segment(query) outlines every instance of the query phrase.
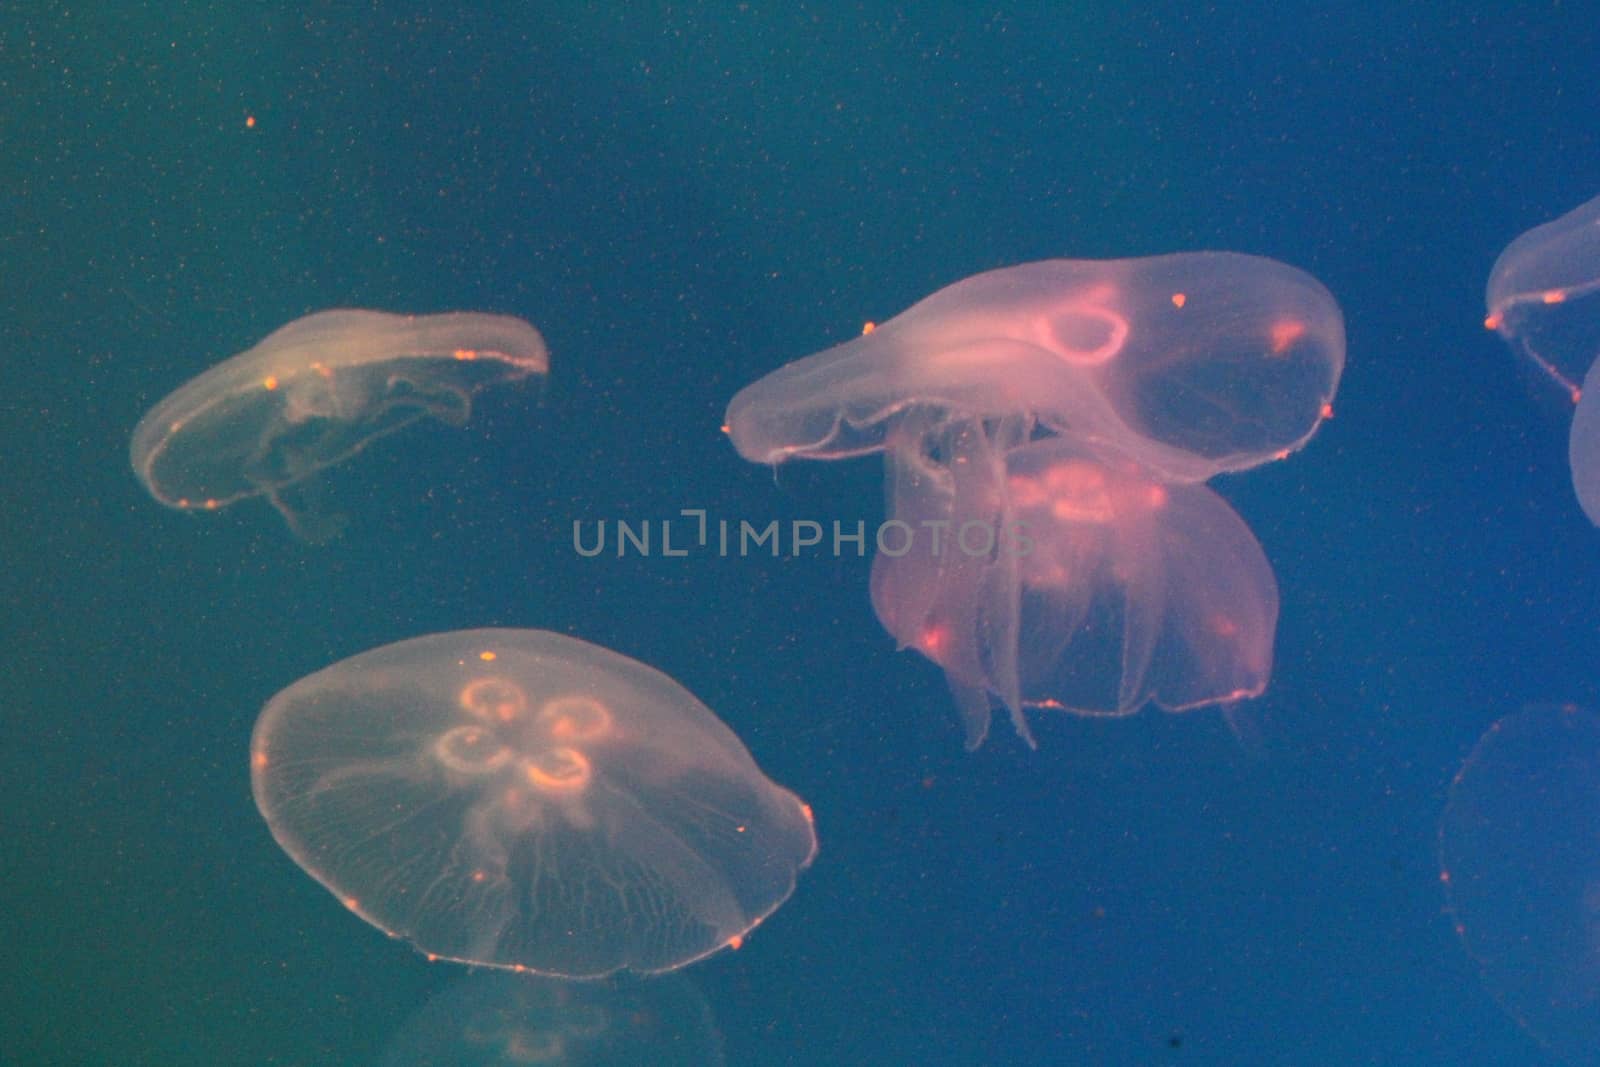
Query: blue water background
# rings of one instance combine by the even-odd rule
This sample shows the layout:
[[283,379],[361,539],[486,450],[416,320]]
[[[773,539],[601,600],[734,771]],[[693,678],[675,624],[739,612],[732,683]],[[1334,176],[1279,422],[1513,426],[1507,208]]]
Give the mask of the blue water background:
[[[339,658],[416,634],[490,624],[563,630],[650,662],[683,682],[734,727],[765,770],[813,804],[823,851],[791,900],[745,946],[693,968],[736,1064],[1495,1064],[1537,1062],[1538,1045],[1495,1005],[1443,913],[1434,836],[1450,779],[1487,725],[1530,700],[1600,701],[1600,535],[1577,511],[1565,468],[1565,414],[1480,320],[1488,267],[1510,238],[1600,192],[1600,21],[1592,4],[667,4],[343,5],[309,14],[251,4],[10,5],[0,19],[0,918],[0,1061],[19,1064],[363,1064],[453,974],[349,916],[279,851],[252,806],[245,755],[255,713],[282,686]],[[1240,740],[1214,712],[1095,722],[1039,715],[1034,753],[1001,728],[970,755],[937,670],[894,646],[870,613],[866,559],[576,558],[572,520],[670,518],[687,506],[732,519],[880,519],[882,468],[872,460],[768,470],[741,462],[717,430],[726,400],[744,383],[980,270],[1046,257],[1122,257],[1202,248],[1270,255],[1317,274],[1345,308],[1351,345],[1335,415],[1301,455],[1215,483],[1257,532],[1283,589],[1276,669]],[[329,481],[352,528],[330,547],[302,546],[257,502],[198,519],[158,507],[129,473],[126,442],[141,413],[181,382],[302,313],[333,306],[504,311],[537,323],[554,353],[549,387],[488,396],[465,431],[431,425],[384,444]]]

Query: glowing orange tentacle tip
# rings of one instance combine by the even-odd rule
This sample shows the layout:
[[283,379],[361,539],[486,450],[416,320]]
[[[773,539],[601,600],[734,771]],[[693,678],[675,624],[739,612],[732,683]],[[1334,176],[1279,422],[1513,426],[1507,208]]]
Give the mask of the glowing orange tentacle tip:
[[737,950],[742,947],[743,941],[742,935],[731,938],[727,943],[727,947],[733,950]]
[[862,330],[862,334],[866,335],[874,332],[877,327],[876,322],[868,321],[863,324]]
[[1485,328],[1496,332],[1500,327],[1503,321],[1502,316],[1498,313],[1492,313],[1485,318],[1484,323]]
[[486,662],[492,662],[497,658],[495,652],[487,650],[479,653],[479,660]]
[[245,124],[246,128],[254,128],[256,124],[256,118],[252,115],[247,115],[245,118]]
[[1334,410],[1330,402],[1324,402],[1319,411],[1319,418],[1323,420],[1327,420],[1332,418],[1334,414]]
[[453,357],[459,361],[468,361],[475,360],[478,354],[475,350],[465,349],[458,349],[453,352]]
[[1544,304],[1549,305],[1563,303],[1567,298],[1567,292],[1564,290],[1556,289],[1547,291],[1541,294],[1541,299]]
[[1187,297],[1185,293],[1179,292],[1171,295],[1171,302],[1175,308],[1181,308],[1185,306]]
[[267,376],[263,381],[263,385],[266,390],[270,391],[277,390],[280,381],[274,376]]

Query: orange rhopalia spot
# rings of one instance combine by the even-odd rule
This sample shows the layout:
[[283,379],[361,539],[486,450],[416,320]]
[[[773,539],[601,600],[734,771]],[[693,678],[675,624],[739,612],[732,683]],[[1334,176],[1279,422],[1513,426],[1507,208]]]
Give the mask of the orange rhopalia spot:
[[1304,322],[1297,320],[1280,320],[1273,323],[1269,332],[1270,350],[1273,355],[1281,355],[1286,351],[1304,335],[1306,328]]

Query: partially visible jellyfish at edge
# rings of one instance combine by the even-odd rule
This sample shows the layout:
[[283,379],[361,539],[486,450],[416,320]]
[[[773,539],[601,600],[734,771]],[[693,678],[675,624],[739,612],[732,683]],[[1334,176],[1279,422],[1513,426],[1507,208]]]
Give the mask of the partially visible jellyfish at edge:
[[[942,666],[960,707],[970,749],[984,741],[994,704],[1006,709],[1023,740],[1034,743],[1023,708],[1052,708],[1088,714],[1128,714],[1150,701],[1171,710],[1229,704],[1262,693],[1269,679],[1278,605],[1275,579],[1251,532],[1224,501],[1196,483],[1285,457],[1306,443],[1331,410],[1344,362],[1343,317],[1333,296],[1309,274],[1270,259],[1229,253],[1190,253],[1116,261],[1042,261],[980,274],[946,287],[852,341],[788,364],[740,391],[728,405],[724,429],[743,458],[764,463],[885,453],[891,526],[906,538],[891,552],[880,542],[873,570],[873,606],[889,633]],[[973,548],[954,535],[964,530],[988,531]]]
[[1438,835],[1441,882],[1457,936],[1480,970],[1482,981],[1506,1014],[1556,1057],[1571,1063],[1592,1064],[1600,1044],[1600,715],[1579,706],[1533,706],[1497,721],[1483,734],[1451,784]]
[[509,316],[463,312],[410,316],[363,310],[333,310],[308,315],[276,330],[254,347],[215,366],[168,395],[142,418],[132,437],[129,456],[137,477],[156,500],[175,509],[192,512],[214,511],[251,497],[264,497],[281,514],[296,537],[315,544],[333,539],[342,529],[342,517],[324,513],[303,497],[315,492],[314,475],[357,454],[369,444],[428,416],[461,426],[470,414],[473,396],[487,387],[547,374],[549,361],[542,335],[525,321]]
[[252,784],[258,807],[283,849],[355,914],[431,957],[570,978],[595,978],[623,969],[645,974],[673,970],[723,948],[736,946],[787,899],[817,850],[810,809],[794,794],[765,778],[737,737],[692,695],[660,672],[613,652],[563,635],[527,630],[477,630],[414,638],[357,655],[307,677],[272,698],[257,721],[251,747]]
[[1496,259],[1487,285],[1485,326],[1498,332],[1512,348],[1526,356],[1575,405],[1569,439],[1569,461],[1574,489],[1582,510],[1591,522],[1600,526],[1600,197],[1596,197],[1558,218],[1531,229],[1513,240]]

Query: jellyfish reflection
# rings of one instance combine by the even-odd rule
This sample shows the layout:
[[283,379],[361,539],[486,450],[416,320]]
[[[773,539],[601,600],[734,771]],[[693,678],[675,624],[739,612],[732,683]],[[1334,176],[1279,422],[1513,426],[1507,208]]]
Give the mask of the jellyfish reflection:
[[[961,708],[970,747],[982,743],[993,700],[1007,708],[1019,733],[1031,743],[1024,706],[1053,707],[1093,714],[1125,714],[1150,701],[1174,711],[1258,695],[1268,682],[1277,609],[1276,583],[1254,537],[1223,500],[1195,483],[1283,457],[1305,443],[1330,411],[1345,357],[1342,315],[1329,292],[1307,274],[1272,260],[1227,253],[1193,253],[1133,260],[1040,262],[980,274],[939,291],[861,338],[789,364],[737,393],[726,412],[726,431],[742,456],[762,463],[886,453],[891,524],[952,533],[941,553],[937,536],[877,554],[872,601],[887,630],[943,667]],[[966,530],[991,531],[976,549],[958,538]]]
[[528,1065],[678,1067],[715,1067],[724,1062],[723,1046],[708,1005],[696,988],[679,974],[638,980],[569,981],[501,971],[468,976],[436,995],[390,1039],[381,1061],[384,1067],[524,1067]]
[[373,442],[429,415],[457,426],[468,418],[473,395],[490,386],[548,372],[548,355],[541,335],[529,324],[513,317],[473,313],[451,313],[417,317],[358,310],[314,313],[278,329],[253,348],[206,371],[161,401],[139,423],[132,438],[131,461],[138,478],[159,502],[184,511],[211,511],[250,497],[263,496],[285,517],[295,535],[314,542],[337,534],[338,521],[308,512],[295,496],[317,472],[345,460]]
[[1526,356],[1570,397],[1576,407],[1569,439],[1569,460],[1576,496],[1590,521],[1600,526],[1600,373],[1600,261],[1600,196],[1558,218],[1527,231],[1508,245],[1493,265],[1487,288],[1488,313],[1484,323]]
[[252,778],[257,804],[284,850],[358,915],[434,957],[569,977],[671,970],[740,940],[788,897],[816,847],[809,810],[795,795],[765,778],[735,735],[671,679],[635,661],[574,639],[538,631],[480,630],[417,638],[364,653],[305,678],[274,697],[258,720],[252,744]]

